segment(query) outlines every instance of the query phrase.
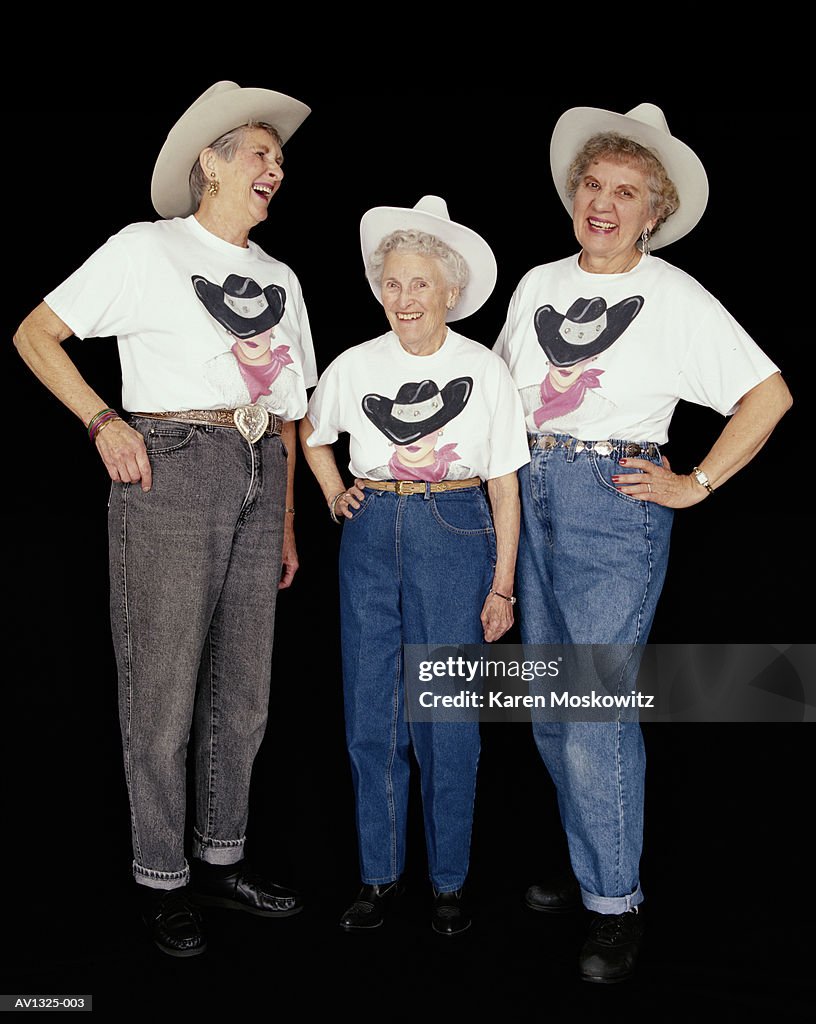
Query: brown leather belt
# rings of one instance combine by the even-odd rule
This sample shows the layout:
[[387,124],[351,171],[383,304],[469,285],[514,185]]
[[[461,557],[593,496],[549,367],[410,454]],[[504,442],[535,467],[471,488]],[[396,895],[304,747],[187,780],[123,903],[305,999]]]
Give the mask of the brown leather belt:
[[245,405],[235,409],[193,410],[166,412],[130,412],[130,416],[160,420],[169,420],[196,425],[209,426],[222,426],[237,429],[252,444],[264,435],[281,435],[283,421],[260,405]]
[[435,493],[481,486],[482,482],[480,476],[459,480],[448,480],[427,484],[421,481],[392,480],[386,481],[364,479],[357,481],[359,487],[391,491],[401,495],[407,495],[426,492],[426,488],[430,485],[430,492]]

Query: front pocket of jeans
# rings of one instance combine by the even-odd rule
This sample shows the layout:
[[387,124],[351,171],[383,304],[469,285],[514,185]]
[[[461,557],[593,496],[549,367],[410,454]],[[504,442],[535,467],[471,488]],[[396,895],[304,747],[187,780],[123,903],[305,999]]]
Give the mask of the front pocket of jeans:
[[[643,500],[618,490],[611,479],[612,475],[626,476],[626,471],[621,471],[617,462],[610,459],[592,457],[591,462],[593,473],[598,484],[606,491],[626,502],[639,506],[644,504]],[[636,479],[638,474],[632,471],[631,476]]]
[[454,492],[440,499],[432,495],[430,501],[432,514],[436,522],[442,527],[452,533],[465,536],[474,536],[492,534],[494,530],[485,498],[481,493],[471,494]]
[[142,431],[147,451],[150,456],[164,455],[177,452],[188,446],[196,432],[196,427],[192,425],[180,427],[152,427]]
[[373,495],[369,492],[359,503],[359,508],[355,509],[352,505],[347,506],[352,515],[351,519],[341,514],[337,516],[349,524],[353,523],[360,519],[373,500]]

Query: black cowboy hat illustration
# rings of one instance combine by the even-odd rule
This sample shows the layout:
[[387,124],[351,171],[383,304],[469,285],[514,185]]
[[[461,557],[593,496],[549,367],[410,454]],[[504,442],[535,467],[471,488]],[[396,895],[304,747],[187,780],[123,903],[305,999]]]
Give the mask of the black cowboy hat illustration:
[[286,298],[285,290],[279,285],[269,285],[263,290],[253,279],[236,275],[228,275],[222,287],[200,276],[191,277],[197,295],[210,314],[233,336],[240,339],[250,338],[260,334],[279,323],[283,315]]
[[565,316],[547,304],[535,312],[534,322],[538,341],[551,363],[558,367],[570,367],[585,359],[594,357],[609,348],[621,335],[638,314],[643,306],[643,296],[635,295],[608,307],[604,299],[599,297],[590,299],[580,298],[573,302]]
[[393,400],[377,394],[367,394],[362,401],[363,410],[370,420],[396,445],[407,445],[439,429],[460,413],[466,405],[472,390],[474,380],[470,377],[461,377],[450,381],[440,390],[435,382],[428,380],[406,383],[401,386]]

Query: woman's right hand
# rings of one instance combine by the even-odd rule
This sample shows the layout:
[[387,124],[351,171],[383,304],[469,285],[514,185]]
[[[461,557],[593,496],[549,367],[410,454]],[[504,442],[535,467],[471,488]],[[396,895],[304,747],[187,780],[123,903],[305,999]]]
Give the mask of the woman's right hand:
[[365,497],[363,490],[355,483],[345,491],[341,493],[334,504],[334,511],[337,516],[341,514],[350,520],[353,516],[352,509],[358,510],[361,503]]
[[152,484],[152,472],[143,437],[139,432],[131,427],[123,419],[113,419],[96,435],[95,444],[112,480],[116,482],[129,483],[141,483],[142,491],[150,491]]

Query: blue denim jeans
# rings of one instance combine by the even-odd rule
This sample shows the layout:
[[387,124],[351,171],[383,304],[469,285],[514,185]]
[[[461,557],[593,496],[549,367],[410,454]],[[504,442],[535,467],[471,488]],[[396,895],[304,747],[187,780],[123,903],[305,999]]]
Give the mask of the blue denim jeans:
[[387,883],[398,879],[404,870],[411,745],[418,762],[430,879],[436,892],[456,891],[463,885],[467,873],[480,742],[478,722],[409,722],[405,721],[402,644],[453,645],[482,642],[481,610],[492,580],[496,556],[495,536],[485,495],[479,487],[443,493],[405,495],[368,489],[353,519],[344,521],[340,557],[340,590],[346,732],[355,796],[361,875],[364,884]]
[[286,451],[279,436],[267,436],[251,446],[235,429],[133,418],[130,423],[144,435],[153,473],[153,488],[145,494],[139,485],[113,484],[109,512],[109,537],[112,629],[119,677],[120,720],[129,797],[136,882],[156,888],[171,889],[188,883],[189,869],[184,847],[188,743],[195,789],[194,855],[210,863],[231,864],[243,857],[251,767],[266,728],[275,608],[280,573],[287,469]]
[[[531,463],[520,471],[522,518],[518,565],[519,618],[522,641],[528,644],[596,644],[645,645],[665,576],[673,511],[617,492],[611,476],[626,472],[616,452],[606,456],[562,446],[570,440],[558,435],[559,444],[547,450],[532,448]],[[614,721],[606,722],[533,723],[535,742],[555,785],[573,869],[581,887],[584,905],[598,913],[621,913],[644,899],[639,882],[639,863],[642,850],[645,752],[639,723]]]

